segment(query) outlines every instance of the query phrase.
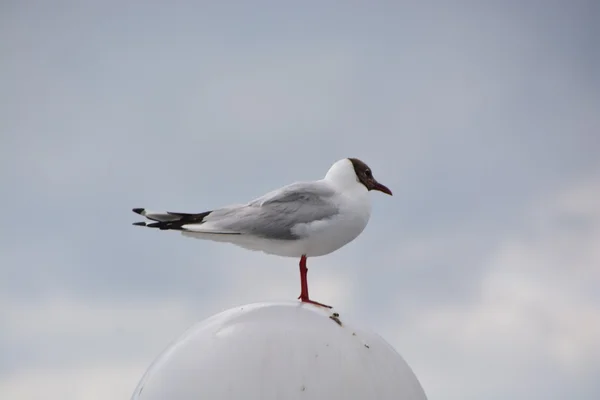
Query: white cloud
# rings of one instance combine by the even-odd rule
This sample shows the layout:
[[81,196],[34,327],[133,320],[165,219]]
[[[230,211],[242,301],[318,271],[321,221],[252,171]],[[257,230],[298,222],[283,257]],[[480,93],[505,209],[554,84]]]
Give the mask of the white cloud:
[[[389,329],[395,342],[409,349],[409,361],[414,361],[417,373],[433,398],[475,398],[486,392],[498,393],[511,397],[531,395],[537,397],[535,386],[548,372],[549,386],[576,391],[588,379],[600,370],[600,303],[597,292],[600,275],[598,252],[600,239],[600,180],[592,179],[563,192],[531,209],[523,229],[506,238],[490,256],[485,268],[486,272],[479,284],[479,298],[470,305],[453,303],[451,298],[445,304],[417,310],[401,326]],[[567,228],[555,222],[566,214],[575,214],[585,221],[584,227]],[[472,383],[469,377],[476,377]]]
[[5,399],[34,400],[42,399],[83,400],[128,399],[131,395],[145,368],[144,363],[132,364],[112,362],[87,366],[77,366],[73,368],[48,368],[44,369],[34,368],[5,376],[0,381],[0,395]]
[[[129,334],[138,335],[144,340],[153,339],[152,335],[160,336],[167,330],[182,326],[182,322],[186,321],[193,313],[187,304],[167,299],[154,303],[146,301],[142,304],[128,304],[124,302],[114,303],[106,302],[96,303],[92,301],[82,302],[77,299],[54,296],[42,302],[20,302],[12,304],[3,303],[0,315],[2,319],[3,334],[10,339],[21,340],[29,335],[36,336],[47,336],[64,339],[65,335],[76,337],[100,337],[113,334],[125,328],[130,329]],[[160,320],[161,329],[149,332],[144,328],[135,329],[136,326],[148,326]]]
[[147,302],[140,304],[85,302],[81,299],[57,297],[41,302],[3,302],[0,309],[0,324],[2,328],[2,344],[11,351],[2,355],[12,368],[0,376],[0,397],[26,400],[43,398],[56,399],[82,399],[129,398],[140,378],[155,356],[194,322],[208,315],[208,311],[175,301]]

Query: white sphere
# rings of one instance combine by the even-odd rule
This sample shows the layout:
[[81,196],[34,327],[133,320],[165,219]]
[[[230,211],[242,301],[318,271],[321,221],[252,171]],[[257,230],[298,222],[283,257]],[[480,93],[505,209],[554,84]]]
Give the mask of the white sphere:
[[133,394],[132,400],[164,400],[168,399],[189,400],[235,399],[254,400],[313,400],[322,399],[367,400],[378,399],[426,400],[426,396],[416,377],[400,355],[378,335],[349,325],[343,318],[329,310],[297,302],[285,303],[261,303],[237,307],[221,313],[195,325],[165,350],[148,369]]

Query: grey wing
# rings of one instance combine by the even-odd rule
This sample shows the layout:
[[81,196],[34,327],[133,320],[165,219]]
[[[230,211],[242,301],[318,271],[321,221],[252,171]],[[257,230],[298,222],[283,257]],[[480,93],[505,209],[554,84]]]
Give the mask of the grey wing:
[[333,199],[336,192],[324,182],[316,182],[298,183],[292,184],[256,199],[244,206],[227,209],[217,210],[205,219],[207,223],[211,223],[228,232],[236,232],[242,234],[250,234],[270,239],[291,240],[300,238],[293,228],[300,224],[304,224],[331,218],[338,214],[339,209]]

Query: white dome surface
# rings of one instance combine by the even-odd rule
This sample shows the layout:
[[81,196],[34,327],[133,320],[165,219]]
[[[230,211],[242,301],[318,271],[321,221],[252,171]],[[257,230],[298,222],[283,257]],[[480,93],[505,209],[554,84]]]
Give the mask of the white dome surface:
[[378,335],[352,326],[329,310],[297,302],[284,303],[258,303],[227,310],[195,325],[167,348],[153,363],[142,378],[132,396],[132,400],[164,400],[168,399],[189,400],[235,399],[252,400],[315,400],[319,399],[370,400],[426,400],[426,396],[416,377],[400,355]]

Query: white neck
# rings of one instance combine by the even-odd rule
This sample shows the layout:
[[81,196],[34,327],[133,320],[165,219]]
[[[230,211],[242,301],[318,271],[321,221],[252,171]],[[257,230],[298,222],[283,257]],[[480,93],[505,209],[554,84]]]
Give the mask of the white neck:
[[333,164],[325,176],[324,180],[330,183],[342,193],[348,204],[352,204],[354,209],[352,211],[359,220],[363,227],[369,219],[371,211],[371,205],[369,193],[367,189],[358,179],[352,163],[349,159],[342,159]]
[[358,180],[352,162],[347,158],[338,161],[331,166],[326,175],[324,179],[329,181],[335,185],[341,188],[349,188],[355,186],[360,186],[365,187]]

